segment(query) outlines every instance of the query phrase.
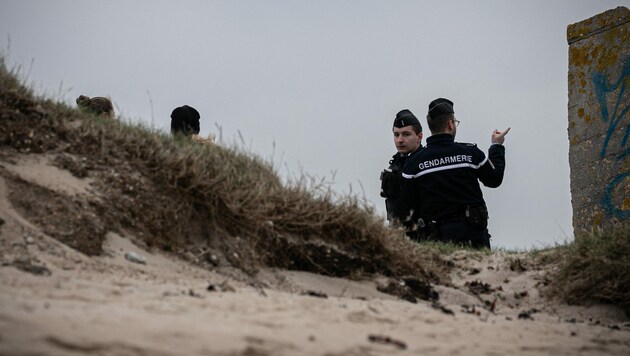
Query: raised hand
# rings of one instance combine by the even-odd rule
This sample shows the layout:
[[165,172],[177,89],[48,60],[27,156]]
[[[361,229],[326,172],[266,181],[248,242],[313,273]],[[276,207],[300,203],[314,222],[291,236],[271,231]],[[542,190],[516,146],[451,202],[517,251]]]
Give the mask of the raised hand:
[[503,144],[505,140],[505,136],[510,130],[509,126],[507,129],[502,132],[495,129],[492,134],[491,141],[494,144]]

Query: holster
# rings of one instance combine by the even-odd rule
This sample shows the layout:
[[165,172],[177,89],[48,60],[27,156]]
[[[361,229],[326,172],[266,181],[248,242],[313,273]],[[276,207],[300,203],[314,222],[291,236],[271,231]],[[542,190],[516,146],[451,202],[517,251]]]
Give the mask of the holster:
[[486,228],[488,219],[489,218],[487,209],[485,205],[480,205],[478,206],[467,206],[465,213],[466,220],[471,224],[479,227]]
[[415,229],[407,230],[407,236],[411,239],[417,241],[437,240],[438,229],[437,222],[433,221],[424,220],[421,218],[416,221]]

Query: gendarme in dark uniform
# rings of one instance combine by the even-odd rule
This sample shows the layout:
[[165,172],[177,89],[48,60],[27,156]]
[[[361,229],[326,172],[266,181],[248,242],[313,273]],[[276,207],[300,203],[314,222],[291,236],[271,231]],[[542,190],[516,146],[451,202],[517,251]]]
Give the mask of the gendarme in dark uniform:
[[429,239],[468,245],[477,248],[490,248],[490,236],[487,229],[488,214],[479,181],[488,187],[496,188],[502,183],[505,165],[505,149],[503,145],[505,135],[509,129],[502,133],[495,130],[492,136],[493,143],[487,156],[475,144],[454,142],[455,136],[459,122],[454,115],[453,104],[450,100],[439,98],[430,103],[427,119],[432,135],[426,140],[427,146],[409,159],[403,173],[402,196],[416,226],[418,239]]
[[402,200],[401,196],[402,174],[407,159],[421,148],[422,130],[421,124],[411,111],[405,109],[398,112],[394,120],[392,129],[394,142],[398,152],[392,158],[389,162],[389,167],[381,172],[381,196],[385,198],[385,202],[387,213],[387,218],[392,224],[394,220],[401,220],[400,215],[403,211],[401,204]]

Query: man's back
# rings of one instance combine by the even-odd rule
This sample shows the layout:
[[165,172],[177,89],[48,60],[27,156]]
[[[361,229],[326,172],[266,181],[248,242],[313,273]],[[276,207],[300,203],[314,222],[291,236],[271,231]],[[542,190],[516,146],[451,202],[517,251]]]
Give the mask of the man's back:
[[427,147],[408,160],[403,173],[402,198],[406,216],[412,216],[405,224],[411,238],[428,239],[465,244],[478,248],[490,248],[490,236],[487,228],[488,214],[479,182],[489,187],[498,187],[503,179],[505,164],[505,150],[502,145],[509,128],[503,132],[493,131],[488,157],[473,144],[458,143],[454,142],[460,121],[456,119],[452,101],[444,98],[438,98],[430,103],[426,121],[433,135],[427,139]]
[[[405,185],[411,185],[411,207],[418,217],[434,220],[465,211],[467,206],[478,206],[484,204],[483,196],[478,181],[478,177],[485,174],[482,167],[487,160],[485,154],[474,145],[454,142],[453,136],[445,134],[431,136],[427,141],[427,147],[419,152],[410,159],[403,174]],[[495,181],[502,178],[502,170],[500,176],[495,175]]]

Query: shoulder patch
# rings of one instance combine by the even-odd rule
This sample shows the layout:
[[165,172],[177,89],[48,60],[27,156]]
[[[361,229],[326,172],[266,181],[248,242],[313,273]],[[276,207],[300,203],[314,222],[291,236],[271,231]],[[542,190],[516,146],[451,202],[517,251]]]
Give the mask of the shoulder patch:
[[469,143],[461,142],[457,142],[458,144],[470,147],[475,147],[478,145],[475,143]]

